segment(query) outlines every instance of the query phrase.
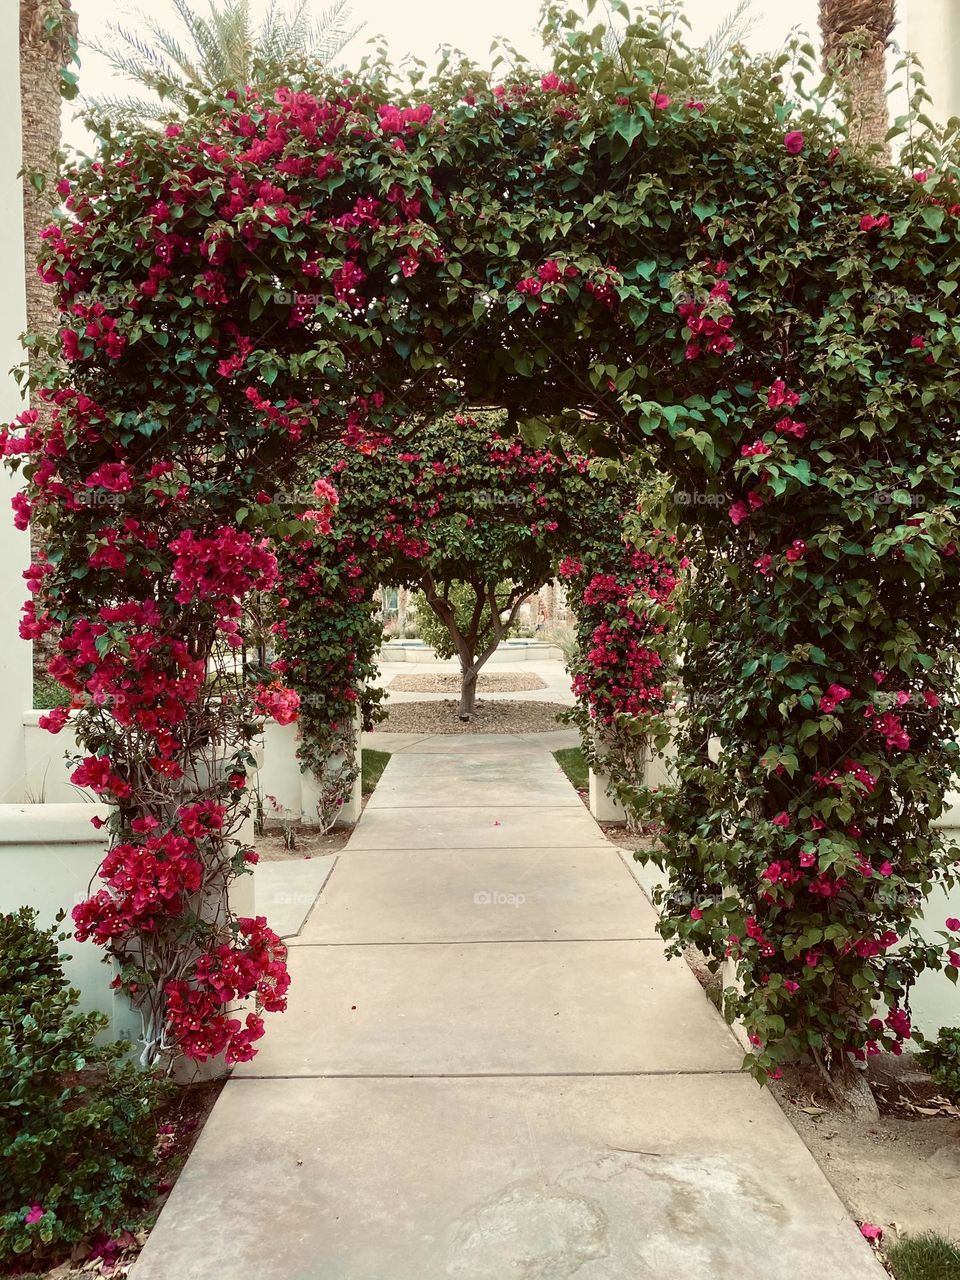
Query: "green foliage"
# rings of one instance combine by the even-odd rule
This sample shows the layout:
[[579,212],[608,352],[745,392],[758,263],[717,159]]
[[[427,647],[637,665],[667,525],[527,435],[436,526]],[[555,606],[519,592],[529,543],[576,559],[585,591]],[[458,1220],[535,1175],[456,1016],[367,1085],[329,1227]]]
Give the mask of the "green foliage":
[[[393,436],[379,433],[317,446],[311,461],[311,476],[335,483],[339,497],[328,534],[307,541],[288,539],[281,549],[283,607],[276,642],[286,676],[301,696],[301,756],[319,777],[330,776],[336,794],[350,776],[332,762],[342,758],[343,734],[358,702],[368,723],[376,718],[382,692],[371,685],[381,633],[374,614],[373,589],[379,585],[419,586],[432,603],[417,612],[420,636],[439,643],[441,655],[453,655],[453,628],[472,658],[474,673],[508,628],[505,621],[524,599],[552,577],[558,560],[567,547],[579,544],[584,526],[603,523],[613,502],[602,479],[589,474],[586,458],[527,444],[512,434],[503,414],[446,415]],[[305,504],[313,491],[305,484],[289,494]],[[444,629],[431,616],[448,610]]]
[[558,750],[552,754],[572,785],[579,791],[586,791],[589,785],[589,767],[583,751],[580,747],[571,747]]
[[954,1243],[934,1234],[926,1234],[915,1237],[906,1236],[885,1248],[886,1257],[897,1280],[960,1280],[960,1251]]
[[103,1015],[76,1011],[77,993],[67,988],[60,964],[57,929],[37,930],[35,913],[24,908],[19,913],[0,916],[0,1160],[4,1169],[0,1187],[0,1263],[61,1253],[86,1236],[132,1228],[156,1192],[152,1181],[156,1135],[156,1110],[165,1090],[154,1078],[124,1061],[125,1044],[97,1045],[96,1038],[107,1023]]
[[391,753],[374,749],[364,748],[361,755],[362,795],[369,795],[373,793],[389,761]]
[[[791,1054],[814,1052],[832,1072],[909,1034],[905,1000],[917,972],[943,964],[942,950],[913,929],[925,894],[954,877],[957,857],[933,827],[959,762],[956,655],[960,615],[960,385],[954,359],[960,333],[956,128],[941,137],[915,112],[895,123],[907,172],[877,166],[854,150],[832,81],[818,79],[813,50],[800,42],[757,62],[735,47],[708,73],[704,55],[685,46],[674,5],[633,15],[616,0],[625,29],[615,54],[605,49],[605,25],[557,3],[544,6],[549,69],[542,78],[503,52],[493,76],[449,53],[433,77],[396,71],[379,52],[350,79],[303,66],[274,98],[198,90],[189,117],[164,132],[103,124],[96,164],[78,164],[42,265],[61,302],[66,364],[51,359],[40,379],[65,397],[55,417],[59,438],[27,446],[27,497],[51,529],[51,562],[38,605],[63,626],[99,627],[100,609],[156,600],[166,634],[194,641],[198,617],[169,588],[172,539],[185,527],[207,536],[225,527],[282,540],[303,532],[288,494],[331,439],[371,461],[370,496],[361,528],[324,545],[322,594],[341,628],[298,604],[287,620],[292,678],[307,680],[305,723],[339,727],[376,650],[358,615],[375,584],[362,577],[391,524],[383,499],[398,437],[414,453],[425,424],[464,406],[497,407],[536,449],[573,438],[584,453],[644,464],[664,476],[663,528],[697,561],[697,577],[677,627],[683,678],[677,792],[663,807],[663,930],[677,951],[689,941],[735,964],[739,986],[729,1005],[756,1041],[750,1067],[763,1079]],[[88,496],[96,467],[128,466],[123,502],[136,520],[109,523]],[[117,741],[115,767],[139,779],[142,760]],[[516,542],[520,522],[505,511],[484,523]],[[408,558],[416,522],[389,553]]]
[[942,1027],[935,1041],[925,1041],[918,1055],[918,1060],[952,1101],[960,1101],[960,1027]]

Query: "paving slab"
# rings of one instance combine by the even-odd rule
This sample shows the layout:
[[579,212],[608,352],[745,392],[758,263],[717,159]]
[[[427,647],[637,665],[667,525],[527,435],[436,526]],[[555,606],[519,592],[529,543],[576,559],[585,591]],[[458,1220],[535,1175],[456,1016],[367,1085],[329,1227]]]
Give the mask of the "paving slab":
[[486,1074],[738,1070],[744,1056],[742,1050],[685,965],[666,961],[659,940],[377,945],[299,945],[290,949],[291,985],[287,1012],[274,1019],[255,1059],[236,1068],[244,1076],[356,1074]]
[[342,854],[296,943],[421,942],[655,938],[657,916],[612,846],[582,849],[426,850],[414,859],[403,853],[351,849]]
[[[404,755],[414,755],[449,754],[453,752],[467,756],[482,754],[504,757],[512,754],[519,759],[530,759],[531,747],[540,748],[534,740],[540,737],[553,738],[554,734],[550,732],[542,735],[472,734],[438,734],[411,741],[411,735],[395,735],[405,737]],[[393,735],[384,732],[377,735],[386,744]],[[390,750],[385,744],[383,749]]]
[[349,849],[389,849],[415,851],[442,848],[512,848],[537,847],[574,848],[606,843],[604,835],[580,802],[562,807],[518,806],[425,808],[407,806],[395,808],[372,808],[368,805],[349,842]]
[[528,751],[522,758],[513,759],[483,754],[473,756],[466,770],[461,754],[431,754],[427,761],[421,756],[400,755],[392,757],[368,803],[368,808],[529,807],[542,807],[548,804],[560,809],[581,806],[582,802],[560,768],[547,752],[530,759]]
[[[683,962],[667,962],[628,853],[611,846],[556,772],[543,743],[527,736],[407,736],[378,803],[369,804],[314,909],[290,945],[290,1007],[269,1020],[258,1055],[227,1084],[131,1276],[135,1280],[678,1280],[879,1280],[885,1275],[802,1142],[771,1098],[739,1071],[743,1052]],[[280,870],[267,872],[260,895],[310,893]]]
[[132,1273],[131,1280],[554,1280],[884,1280],[885,1274],[810,1155],[770,1096],[747,1077],[704,1075],[581,1079],[237,1080],[227,1085]]
[[255,913],[266,916],[270,925],[282,938],[289,939],[299,932],[317,899],[336,861],[335,853],[309,858],[262,861],[257,864],[254,873]]

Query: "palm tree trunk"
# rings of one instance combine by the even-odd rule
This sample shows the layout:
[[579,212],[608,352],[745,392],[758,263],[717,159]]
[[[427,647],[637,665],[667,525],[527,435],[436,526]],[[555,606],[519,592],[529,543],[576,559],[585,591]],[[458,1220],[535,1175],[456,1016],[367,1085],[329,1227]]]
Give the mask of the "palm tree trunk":
[[57,330],[57,309],[50,289],[41,282],[36,270],[36,261],[41,246],[40,231],[49,223],[57,198],[55,190],[55,163],[60,144],[60,73],[69,56],[64,32],[73,29],[74,19],[67,0],[20,0],[20,70],[22,125],[24,242],[27,267],[26,288],[27,332],[50,338]]
[[[40,232],[49,224],[56,201],[56,159],[61,137],[61,71],[70,59],[69,38],[76,33],[76,22],[68,0],[20,0],[20,71],[23,172],[23,221],[26,276],[25,281],[27,333],[45,340],[54,339],[59,325],[58,310],[52,289],[41,281],[36,268],[41,245]],[[44,675],[54,642],[48,640],[46,645],[34,643],[34,675]],[[44,546],[43,530],[31,524],[31,549],[34,555]],[[34,398],[33,407],[44,413],[45,407]],[[38,363],[30,353],[31,374]]]
[[895,0],[820,0],[819,19],[823,42],[823,65],[825,70],[837,72],[849,92],[851,109],[851,138],[858,148],[864,151],[876,146],[883,161],[890,161],[890,149],[885,137],[889,124],[886,94],[886,50],[895,22]]

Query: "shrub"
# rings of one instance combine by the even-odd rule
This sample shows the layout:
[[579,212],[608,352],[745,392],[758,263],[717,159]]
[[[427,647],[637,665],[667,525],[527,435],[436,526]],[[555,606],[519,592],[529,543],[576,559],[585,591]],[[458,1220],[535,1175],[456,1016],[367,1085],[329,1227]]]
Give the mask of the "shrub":
[[0,1182],[0,1263],[57,1253],[88,1236],[132,1228],[154,1194],[152,1175],[156,1137],[156,1109],[167,1086],[123,1060],[129,1046],[119,1043],[99,1047],[94,1039],[107,1023],[103,1014],[77,1012],[77,993],[66,986],[58,944],[66,935],[36,928],[36,913],[25,908],[14,914],[0,915],[0,1156],[5,1174]]
[[960,1027],[941,1027],[936,1041],[926,1041],[918,1056],[920,1063],[943,1089],[951,1101],[960,1101]]

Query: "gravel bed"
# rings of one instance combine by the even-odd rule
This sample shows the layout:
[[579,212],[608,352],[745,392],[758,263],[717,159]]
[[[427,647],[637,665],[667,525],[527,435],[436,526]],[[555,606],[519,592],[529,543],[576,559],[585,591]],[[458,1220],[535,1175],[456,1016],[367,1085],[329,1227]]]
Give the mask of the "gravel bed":
[[556,720],[557,714],[567,709],[563,704],[551,702],[479,700],[471,721],[464,723],[457,716],[458,701],[451,699],[423,702],[408,702],[389,705],[387,717],[378,727],[378,733],[464,734],[505,734],[551,732],[561,727]]
[[[396,675],[386,688],[400,692],[451,693],[459,694],[462,679],[458,673],[433,673],[425,674]],[[548,687],[546,682],[538,675],[515,672],[499,673],[480,673],[478,680],[479,693],[517,692],[541,689]]]

